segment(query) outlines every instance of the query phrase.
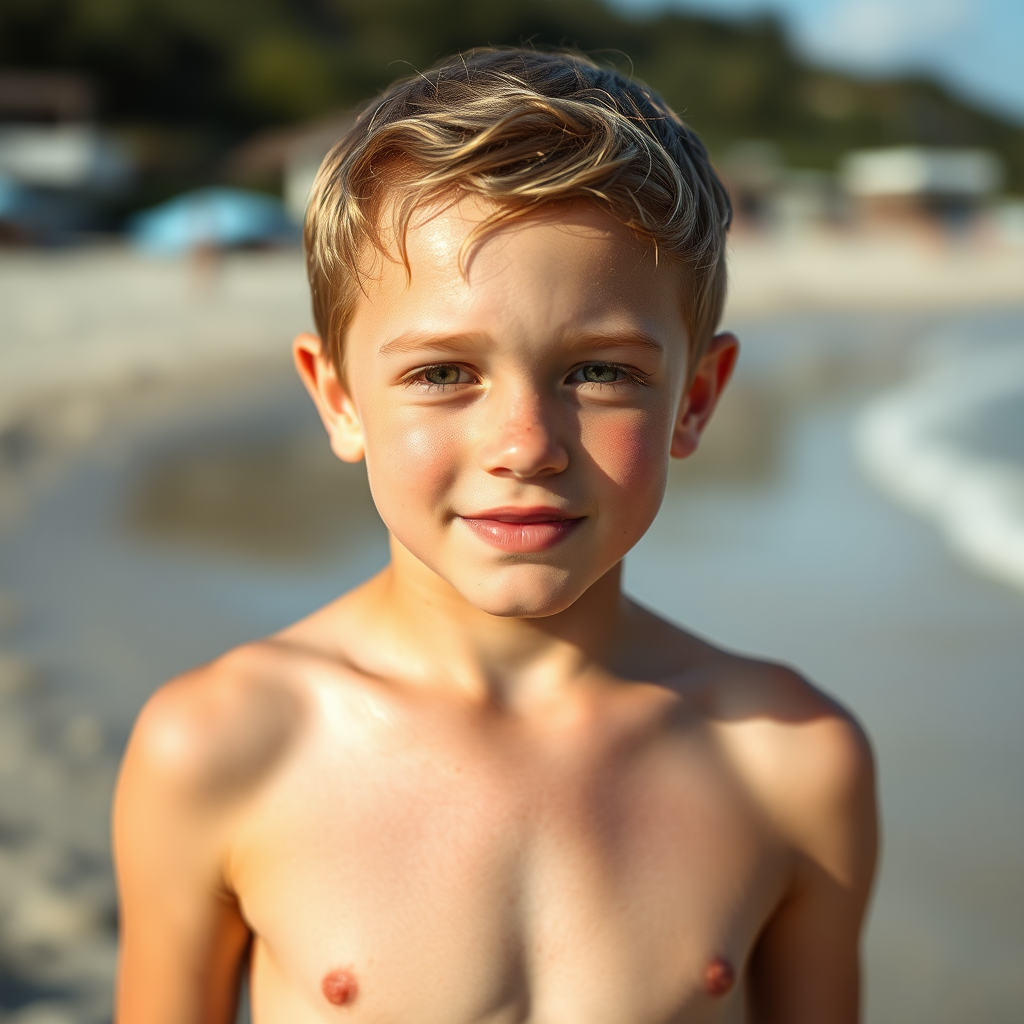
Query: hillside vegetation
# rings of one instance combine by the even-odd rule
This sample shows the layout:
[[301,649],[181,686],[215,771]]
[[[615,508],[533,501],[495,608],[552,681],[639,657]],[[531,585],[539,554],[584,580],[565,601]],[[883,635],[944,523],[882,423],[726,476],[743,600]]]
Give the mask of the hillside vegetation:
[[986,146],[1000,153],[1008,165],[1010,190],[1024,193],[1024,128],[962,101],[927,79],[863,81],[801,62],[776,23],[768,19],[731,23],[671,12],[633,21],[594,0],[5,0],[0,6],[0,66],[73,69],[88,73],[101,87],[103,119],[113,124],[171,126],[217,150],[261,127],[309,119],[357,104],[399,74],[429,65],[439,56],[474,45],[532,42],[538,45],[574,45],[629,70],[658,88],[720,154],[734,139],[775,139],[791,165],[830,168],[850,148],[906,143]]

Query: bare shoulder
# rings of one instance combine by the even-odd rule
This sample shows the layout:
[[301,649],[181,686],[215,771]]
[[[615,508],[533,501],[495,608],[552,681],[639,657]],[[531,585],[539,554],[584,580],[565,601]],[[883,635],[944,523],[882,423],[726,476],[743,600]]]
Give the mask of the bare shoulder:
[[706,687],[707,711],[722,748],[736,772],[765,813],[793,848],[853,881],[856,876],[870,877],[873,870],[876,838],[875,771],[872,749],[865,731],[849,711],[789,667],[723,654]]
[[645,651],[659,651],[660,665],[651,665],[656,675],[671,680],[687,707],[705,722],[729,768],[767,820],[774,824],[787,844],[820,860],[831,847],[845,846],[870,874],[875,844],[875,783],[873,754],[865,731],[848,710],[789,667],[728,653],[645,611],[637,619]]
[[122,768],[120,790],[132,790],[137,779],[143,788],[163,787],[169,797],[177,795],[196,804],[217,805],[223,812],[224,802],[245,800],[291,757],[302,753],[304,740],[316,726],[322,688],[325,684],[341,690],[358,690],[367,681],[358,658],[352,656],[361,635],[360,622],[353,614],[363,586],[270,636],[235,648],[208,664],[174,678],[159,688],[145,704],[137,719]]
[[874,765],[870,744],[862,727],[848,710],[789,667],[730,653],[691,634],[638,605],[633,605],[631,670],[635,676],[661,679],[683,699],[683,705],[707,723],[730,767],[770,816],[788,829],[803,830],[807,818],[812,826],[838,814],[874,819]]
[[779,775],[779,781],[796,785],[811,767],[815,768],[800,786],[821,786],[827,789],[841,789],[872,769],[872,755],[866,733],[851,713],[836,700],[830,697],[792,668],[777,664],[724,654],[710,689],[709,708],[724,736],[729,736],[736,753],[769,776]]
[[273,639],[242,646],[208,664],[169,681],[152,694],[137,719],[122,768],[122,789],[141,783],[148,788],[158,788],[200,804],[218,804],[247,795],[276,766],[298,740],[306,718],[308,703],[296,672],[291,669],[294,659]]

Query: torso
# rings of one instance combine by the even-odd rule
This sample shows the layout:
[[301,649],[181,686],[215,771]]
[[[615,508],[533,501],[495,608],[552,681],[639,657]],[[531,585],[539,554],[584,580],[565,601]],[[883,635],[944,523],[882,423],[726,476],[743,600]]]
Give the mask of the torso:
[[790,884],[791,859],[726,753],[729,723],[711,717],[695,683],[626,684],[595,693],[537,727],[486,709],[438,701],[312,661],[295,672],[294,687],[302,706],[302,742],[292,744],[239,816],[230,852],[231,880],[254,938],[251,978],[254,1024],[295,1024],[331,1020],[404,1024],[652,1024],[743,1020],[743,972],[760,931]]

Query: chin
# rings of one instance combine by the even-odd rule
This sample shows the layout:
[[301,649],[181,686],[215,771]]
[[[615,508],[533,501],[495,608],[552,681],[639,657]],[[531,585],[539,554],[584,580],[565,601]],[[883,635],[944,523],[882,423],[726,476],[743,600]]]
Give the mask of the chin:
[[595,582],[597,577],[584,579],[566,568],[541,565],[518,565],[491,571],[482,586],[480,577],[448,580],[465,599],[484,612],[499,617],[540,618],[554,615],[567,609]]

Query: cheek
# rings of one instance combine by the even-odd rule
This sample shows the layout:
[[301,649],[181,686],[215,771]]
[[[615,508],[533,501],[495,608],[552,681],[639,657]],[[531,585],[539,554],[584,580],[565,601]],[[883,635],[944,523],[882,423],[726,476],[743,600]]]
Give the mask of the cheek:
[[391,416],[374,425],[367,433],[366,463],[372,491],[382,516],[399,513],[404,508],[421,508],[443,494],[451,484],[459,462],[455,432],[449,424],[425,424],[414,418]]
[[593,463],[615,487],[637,495],[651,490],[656,491],[660,499],[667,468],[669,442],[667,429],[660,416],[638,411],[629,415],[597,417],[585,425],[582,435],[583,445]]

